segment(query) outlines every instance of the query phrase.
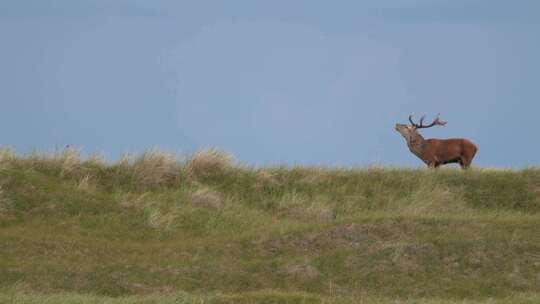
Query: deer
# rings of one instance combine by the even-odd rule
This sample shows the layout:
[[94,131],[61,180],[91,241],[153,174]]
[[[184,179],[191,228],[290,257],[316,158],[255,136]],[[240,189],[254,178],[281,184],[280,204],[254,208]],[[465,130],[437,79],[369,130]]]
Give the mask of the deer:
[[406,140],[409,150],[426,164],[430,168],[437,168],[441,165],[452,163],[459,163],[462,169],[469,168],[478,149],[476,145],[470,140],[462,138],[438,139],[424,139],[418,130],[424,128],[429,128],[435,126],[445,126],[447,122],[441,121],[438,114],[431,124],[424,125],[425,114],[420,118],[419,125],[413,122],[413,116],[412,113],[409,117],[410,125],[400,124],[396,124],[395,128]]

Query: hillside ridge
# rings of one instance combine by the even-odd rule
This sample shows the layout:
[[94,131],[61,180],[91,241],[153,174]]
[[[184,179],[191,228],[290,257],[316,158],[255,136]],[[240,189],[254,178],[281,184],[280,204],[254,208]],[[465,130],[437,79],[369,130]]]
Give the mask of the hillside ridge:
[[205,150],[183,158],[154,149],[137,156],[127,156],[117,162],[109,163],[97,156],[83,157],[79,150],[69,148],[52,154],[38,153],[19,155],[6,148],[0,152],[0,298],[17,298],[22,303],[37,301],[33,295],[77,301],[122,298],[128,303],[134,299],[173,301],[179,298],[186,303],[354,303],[360,300],[370,303],[393,303],[398,300],[404,303],[450,303],[467,299],[476,303],[491,301],[533,303],[540,297],[540,169],[530,168],[517,170],[473,168],[467,171],[452,168],[433,170],[376,167],[356,168],[289,167],[283,166],[256,168],[238,164],[231,155],[215,149]]

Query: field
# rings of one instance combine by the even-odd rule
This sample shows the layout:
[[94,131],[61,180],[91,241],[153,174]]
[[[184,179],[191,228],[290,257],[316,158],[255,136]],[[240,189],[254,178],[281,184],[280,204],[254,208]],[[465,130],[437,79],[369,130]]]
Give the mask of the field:
[[540,168],[512,170],[474,168],[464,171],[452,168],[435,170],[373,167],[359,168],[288,167],[282,166],[255,168],[236,163],[230,155],[216,150],[205,150],[183,159],[154,149],[137,156],[129,156],[110,164],[97,156],[83,158],[77,150],[69,149],[50,154],[40,152],[22,156],[4,148],[0,153],[0,303],[422,303],[540,303]]

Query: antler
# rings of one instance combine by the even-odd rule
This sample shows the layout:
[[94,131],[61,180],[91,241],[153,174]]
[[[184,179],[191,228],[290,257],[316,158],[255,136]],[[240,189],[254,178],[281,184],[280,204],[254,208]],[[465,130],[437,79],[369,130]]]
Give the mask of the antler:
[[440,113],[439,113],[431,124],[427,125],[423,125],[424,120],[426,115],[424,115],[420,118],[420,122],[419,124],[415,124],[412,120],[412,115],[413,114],[409,115],[409,120],[414,127],[418,129],[421,128],[427,128],[431,127],[435,125],[439,125],[443,126],[446,125],[447,122],[443,121],[441,121],[439,117]]

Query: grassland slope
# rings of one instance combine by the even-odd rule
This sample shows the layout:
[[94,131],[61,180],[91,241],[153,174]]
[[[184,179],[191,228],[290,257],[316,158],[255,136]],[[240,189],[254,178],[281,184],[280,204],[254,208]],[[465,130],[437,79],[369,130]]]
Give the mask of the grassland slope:
[[238,164],[227,154],[214,150],[203,151],[185,159],[155,150],[110,164],[97,157],[82,157],[77,150],[69,149],[52,154],[38,153],[19,155],[5,149],[0,151],[0,302],[35,303],[95,303],[159,303],[394,303],[399,300],[407,303],[539,303],[540,297],[540,169],[504,170],[474,168],[468,171],[441,169],[279,167],[252,168]]

